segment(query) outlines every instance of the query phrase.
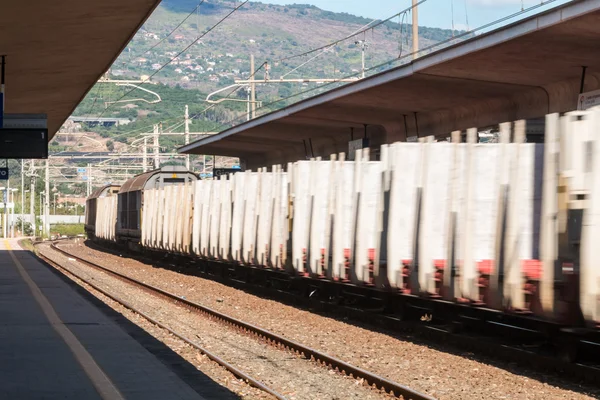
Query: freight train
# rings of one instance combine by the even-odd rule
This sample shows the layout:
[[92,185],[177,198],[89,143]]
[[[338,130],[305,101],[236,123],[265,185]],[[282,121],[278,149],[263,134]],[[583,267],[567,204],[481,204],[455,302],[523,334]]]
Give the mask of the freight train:
[[478,143],[476,129],[453,133],[447,142],[435,142],[428,137],[417,143],[397,143],[382,146],[376,161],[369,158],[369,149],[358,150],[354,161],[346,160],[344,154],[302,161],[234,174],[215,180],[199,180],[189,172],[162,169],[137,176],[120,187],[110,186],[97,190],[88,200],[86,227],[89,238],[125,244],[137,250],[165,252],[237,269],[269,270],[330,287],[357,288],[382,294],[394,304],[413,303],[425,310],[463,315],[493,315],[496,320],[517,321],[524,326],[543,325],[559,331],[568,328],[597,335],[600,318],[600,252],[593,248],[600,240],[600,110],[546,115],[544,143],[525,143],[525,121],[500,124],[498,143]]

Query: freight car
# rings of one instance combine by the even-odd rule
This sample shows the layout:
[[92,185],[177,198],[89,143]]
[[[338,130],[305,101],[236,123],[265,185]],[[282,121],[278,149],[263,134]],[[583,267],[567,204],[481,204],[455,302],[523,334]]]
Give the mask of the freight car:
[[141,237],[142,227],[142,214],[145,205],[149,208],[153,203],[146,204],[145,195],[149,190],[164,190],[173,185],[189,183],[195,181],[199,178],[194,174],[185,169],[175,166],[166,166],[159,169],[151,171],[138,175],[124,183],[120,188],[118,193],[115,235],[116,233],[116,240],[124,244],[133,249],[138,249],[138,245]]
[[[600,319],[600,253],[592,248],[600,239],[600,135],[600,110],[546,116],[545,143],[525,143],[525,121],[500,124],[500,144],[476,144],[477,129],[467,130],[467,143],[460,143],[461,132],[452,133],[452,143],[435,143],[427,138],[418,143],[397,143],[381,146],[380,161],[370,161],[368,149],[357,151],[355,161],[346,161],[343,154],[324,160],[300,161],[255,172],[246,171],[217,180],[198,180],[168,187],[150,187],[129,181],[119,190],[119,217],[109,219],[117,227],[114,241],[133,240],[145,251],[169,252],[230,267],[279,271],[330,287],[358,287],[384,294],[399,310],[406,304],[450,316],[469,316],[500,321],[517,321],[523,326],[538,326],[558,331],[566,326],[584,328],[580,331],[597,336]],[[132,217],[137,235],[124,230],[125,204],[134,204],[137,213]],[[134,186],[140,195],[131,203],[120,196]]]
[[[105,228],[108,227],[103,226],[96,228],[96,221],[98,220],[102,225],[111,220],[110,216],[106,216],[104,212],[111,212],[114,208],[113,204],[110,202],[118,193],[120,186],[118,185],[109,184],[94,191],[86,200],[86,213],[84,229],[88,237],[93,239],[97,236],[103,239],[114,240],[114,234],[110,235]],[[108,198],[111,200],[104,200]],[[114,226],[112,228],[114,231]]]

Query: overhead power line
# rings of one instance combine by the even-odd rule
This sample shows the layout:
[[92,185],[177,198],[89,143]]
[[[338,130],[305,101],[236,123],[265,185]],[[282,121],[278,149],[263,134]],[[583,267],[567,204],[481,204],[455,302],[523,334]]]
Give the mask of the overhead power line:
[[144,52],[144,54],[146,54],[151,51],[162,43],[167,39],[185,23],[200,7],[204,2],[206,0],[201,0],[197,6],[166,36],[157,43]]
[[[308,60],[302,63],[298,66],[281,76],[281,79],[285,78],[288,75],[296,71],[305,65],[311,62],[322,55],[326,53],[333,45],[323,49],[322,51]],[[357,33],[363,30],[368,27],[372,24],[378,20],[372,20],[372,21],[356,30],[353,34]]]
[[[194,114],[190,117],[190,119],[194,119],[203,114],[214,108],[219,104],[217,103],[210,105],[204,109]],[[244,86],[240,84],[240,86],[232,88],[233,89],[227,93],[223,98],[226,99],[228,98],[237,91]],[[264,62],[249,76],[255,76],[267,63],[268,62]],[[183,124],[183,122],[180,123],[171,127],[171,129],[175,129]]]
[[[225,16],[215,24],[198,37],[187,46],[168,61],[164,64],[157,70],[148,77],[141,82],[140,85],[146,83],[168,65],[188,50],[201,39],[209,33],[215,29],[226,20],[233,14],[247,3],[250,0],[246,0],[242,3],[236,7],[232,10]],[[124,93],[121,97],[120,97],[115,101],[119,101],[136,89],[134,88]],[[101,118],[112,106],[114,103],[109,106],[110,107],[105,108],[98,118]]]
[[411,10],[426,2],[428,0],[421,0],[413,5],[399,12],[384,20],[379,21],[377,24],[355,32],[342,38],[325,45],[319,47],[302,53],[282,58],[275,62],[280,62],[295,58],[302,57],[310,54],[338,44],[358,35],[373,29],[392,20],[394,18],[399,16],[403,13]]
[[[499,23],[512,19],[541,7],[546,6],[557,1],[558,0],[542,0],[539,4],[533,5],[527,8],[478,27],[470,31],[466,31],[458,35],[437,43],[431,45],[421,49],[418,52],[422,54],[425,51],[431,50],[445,44],[482,30]],[[297,93],[271,102],[263,105],[261,108],[266,108],[272,105],[283,102],[292,98],[338,83],[343,79],[347,79],[359,75],[360,71],[341,78],[335,81],[311,88]],[[402,56],[382,63],[365,70],[368,71],[377,70],[385,66],[410,57],[415,53],[411,52]],[[239,117],[219,126],[218,130],[222,130],[233,126],[243,117]]]

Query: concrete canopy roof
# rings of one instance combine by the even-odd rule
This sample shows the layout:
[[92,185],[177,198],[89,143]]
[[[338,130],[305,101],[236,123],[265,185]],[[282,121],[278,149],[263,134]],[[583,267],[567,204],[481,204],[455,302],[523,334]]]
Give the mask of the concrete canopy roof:
[[3,1],[0,13],[0,54],[7,55],[5,113],[48,114],[48,131],[52,137],[98,79],[110,66],[161,0],[114,0],[92,1],[72,0],[50,1],[34,0],[30,1]]
[[[294,161],[305,156],[303,140],[310,140],[322,149],[344,151],[350,138],[350,127],[362,136],[364,124],[368,124],[369,136],[380,136],[376,143],[388,143],[405,140],[407,136],[447,135],[453,130],[487,126],[506,121],[540,117],[548,113],[569,111],[576,108],[583,66],[588,66],[584,91],[600,88],[600,0],[575,1],[464,42],[424,56],[410,63],[341,87],[239,125],[181,148],[180,153],[223,155],[267,162]],[[314,154],[324,156],[330,153]]]

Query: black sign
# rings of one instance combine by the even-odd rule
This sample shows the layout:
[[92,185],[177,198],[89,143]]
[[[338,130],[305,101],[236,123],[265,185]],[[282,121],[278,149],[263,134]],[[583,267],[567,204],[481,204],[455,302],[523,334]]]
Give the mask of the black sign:
[[0,168],[0,180],[8,180],[9,178],[9,169],[7,168]]
[[0,159],[46,159],[48,156],[48,133],[47,129],[34,129],[0,128]]
[[225,176],[229,174],[232,174],[237,172],[241,172],[241,169],[237,168],[217,168],[213,169],[213,177],[217,178],[221,176]]

